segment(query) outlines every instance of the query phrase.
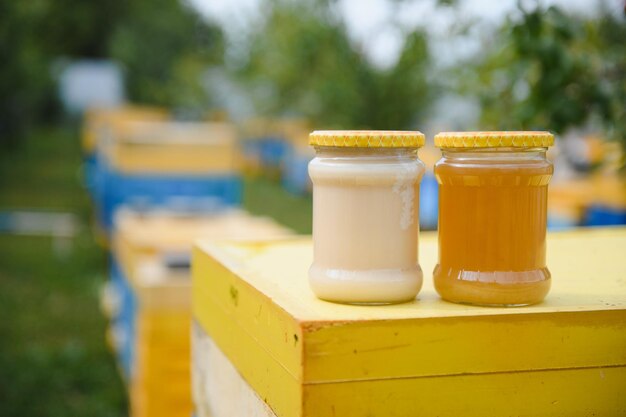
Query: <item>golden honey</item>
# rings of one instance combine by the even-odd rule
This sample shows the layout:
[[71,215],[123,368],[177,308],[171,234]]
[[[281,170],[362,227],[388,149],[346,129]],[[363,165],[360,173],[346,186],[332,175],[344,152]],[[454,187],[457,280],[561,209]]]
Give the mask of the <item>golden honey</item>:
[[552,163],[546,159],[547,146],[553,144],[553,136],[546,132],[466,132],[438,134],[435,141],[436,145],[442,148],[442,158],[434,167],[439,186],[439,261],[434,271],[434,285],[441,297],[451,302],[485,305],[528,305],[542,301],[550,289],[550,273],[546,264],[547,188],[553,172]]

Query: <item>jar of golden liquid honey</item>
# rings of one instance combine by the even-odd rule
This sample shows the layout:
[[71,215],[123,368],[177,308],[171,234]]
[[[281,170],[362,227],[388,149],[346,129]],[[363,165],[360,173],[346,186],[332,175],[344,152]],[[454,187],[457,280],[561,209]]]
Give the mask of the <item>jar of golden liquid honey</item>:
[[436,165],[434,170],[439,186],[439,262],[434,271],[435,288],[443,299],[453,302],[479,305],[508,306],[530,305],[542,301],[549,291],[551,275],[546,265],[547,188],[553,172],[553,164],[546,159],[546,149],[554,143],[554,136],[548,132],[448,132],[435,135],[435,145],[442,149],[442,158]]
[[424,135],[419,132],[397,131],[317,131],[310,134],[310,144],[316,148],[316,157],[309,163],[309,172],[313,185],[313,225],[314,259],[309,272],[309,280],[312,290],[321,299],[343,303],[368,304],[388,304],[413,300],[422,286],[422,271],[418,262],[418,230],[419,183],[424,172],[424,166],[417,156],[417,149],[424,144]]

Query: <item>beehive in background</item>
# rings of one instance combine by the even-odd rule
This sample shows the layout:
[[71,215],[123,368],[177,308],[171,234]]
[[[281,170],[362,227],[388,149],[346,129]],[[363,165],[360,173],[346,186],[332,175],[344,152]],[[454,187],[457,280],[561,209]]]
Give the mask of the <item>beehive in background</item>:
[[192,242],[196,237],[215,239],[277,238],[292,234],[289,230],[268,218],[253,216],[241,210],[229,210],[209,215],[175,213],[159,210],[144,213],[126,209],[117,213],[112,252],[112,294],[117,300],[111,319],[113,343],[130,392],[132,413],[134,417],[180,416],[189,417],[191,413],[190,370],[190,345],[191,303],[189,265]]
[[165,121],[170,117],[168,111],[164,108],[144,106],[131,105],[127,106],[110,108],[93,108],[86,111],[83,123],[81,142],[84,159],[84,169],[86,185],[93,199],[95,199],[97,192],[97,182],[99,177],[98,168],[98,159],[96,154],[98,139],[106,137],[112,134],[115,127],[127,122],[138,121]]
[[283,157],[281,177],[281,181],[284,187],[290,192],[296,194],[306,194],[312,192],[312,184],[308,172],[308,165],[315,155],[315,151],[309,144],[308,136],[311,130],[310,126],[305,120],[299,119],[288,119],[280,121],[278,128],[288,142],[288,146]]
[[434,166],[441,157],[441,151],[431,143],[428,143],[418,150],[418,157],[424,163],[426,171],[420,182],[419,211],[419,216],[420,228],[423,230],[433,230],[437,229],[438,221],[438,185],[437,180],[434,174]]
[[103,130],[110,129],[112,123],[127,121],[164,121],[170,118],[169,110],[163,108],[137,105],[129,105],[127,106],[108,108],[93,108],[86,111],[83,125],[81,141],[82,149],[85,154],[90,154],[96,151],[98,138]]
[[[282,417],[453,416],[493,416],[516,415],[551,416],[624,415],[626,411],[626,300],[626,260],[622,253],[626,244],[626,229],[603,229],[548,234],[548,264],[552,272],[553,288],[544,303],[524,308],[481,308],[440,301],[428,279],[416,302],[378,307],[334,304],[316,299],[308,286],[307,272],[312,260],[312,241],[308,238],[246,243],[199,243],[193,251],[193,315],[197,323],[193,332],[193,388],[197,417],[274,416]],[[420,262],[426,273],[433,270],[436,259],[436,234],[425,235],[420,243]]]
[[624,153],[618,142],[605,141],[594,135],[569,137],[569,141],[557,141],[555,146],[548,151],[548,157],[555,162],[555,174],[548,190],[548,228],[561,229],[577,226],[605,226],[626,224],[626,179],[621,171],[624,159]]
[[253,118],[245,121],[240,127],[240,133],[242,156],[242,174],[249,178],[254,178],[259,177],[262,173],[261,150],[261,143],[270,130],[271,123],[269,119]]
[[255,118],[246,121],[243,125],[241,130],[244,166],[244,172],[249,176],[253,177],[261,175],[274,180],[280,179],[283,174],[283,165],[291,150],[294,138],[299,141],[301,131],[308,131],[309,125],[305,119],[297,118],[268,119],[260,118]]
[[617,173],[604,173],[600,172],[583,179],[577,179],[559,182],[549,187],[549,211],[552,216],[553,223],[558,225],[573,226],[580,224],[588,226],[598,226],[626,224],[626,179]]
[[135,205],[143,207],[167,206],[177,208],[196,207],[205,212],[225,206],[239,205],[241,199],[240,154],[235,130],[232,125],[223,123],[151,122],[135,122],[126,124],[107,140],[99,142],[104,161],[102,188],[100,205],[100,220],[105,229],[109,229],[116,209],[122,205]]

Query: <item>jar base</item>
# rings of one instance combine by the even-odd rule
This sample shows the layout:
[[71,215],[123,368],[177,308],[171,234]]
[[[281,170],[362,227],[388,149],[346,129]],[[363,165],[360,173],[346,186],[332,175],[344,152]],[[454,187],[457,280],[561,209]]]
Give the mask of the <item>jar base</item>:
[[321,300],[331,302],[337,304],[341,304],[353,306],[373,306],[371,307],[380,306],[386,306],[406,303],[411,302],[416,298],[415,296],[405,299],[393,301],[379,301],[373,302],[343,301],[323,298],[319,296],[317,297]]
[[435,289],[444,300],[454,303],[489,307],[521,307],[540,303],[548,293],[551,285],[551,277],[548,268],[541,268],[536,270],[516,272],[512,271],[494,271],[490,272],[461,270],[450,268],[445,269],[437,265],[433,274]]
[[326,301],[343,304],[372,306],[404,303],[413,301],[422,287],[422,271],[418,264],[415,268],[396,270],[344,270],[323,268],[313,265],[309,271],[309,280],[311,288],[318,298]]

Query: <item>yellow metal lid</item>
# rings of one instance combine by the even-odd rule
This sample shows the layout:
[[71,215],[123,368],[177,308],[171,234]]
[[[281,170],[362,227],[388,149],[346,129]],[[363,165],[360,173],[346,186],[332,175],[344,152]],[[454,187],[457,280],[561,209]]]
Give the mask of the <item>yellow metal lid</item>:
[[443,132],[436,135],[434,140],[435,146],[442,148],[474,148],[497,147],[548,147],[554,145],[554,135],[546,131],[488,131],[484,132]]
[[351,130],[331,130],[327,131],[315,131],[309,134],[309,144],[315,146],[353,147],[368,148],[415,148],[423,146],[425,141],[424,134],[418,131],[399,131]]

